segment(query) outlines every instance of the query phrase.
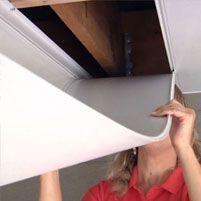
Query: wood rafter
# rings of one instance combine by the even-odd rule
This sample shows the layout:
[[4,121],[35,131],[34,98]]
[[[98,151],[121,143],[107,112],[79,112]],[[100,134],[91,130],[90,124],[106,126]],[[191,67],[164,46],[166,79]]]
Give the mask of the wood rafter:
[[122,50],[122,44],[120,20],[120,14],[118,10],[113,6],[111,2],[94,1],[92,2],[84,2],[65,4],[60,4],[51,6],[52,8],[58,15],[63,21],[66,25],[75,35],[82,43],[91,54],[108,74],[113,75],[118,75],[122,66],[122,61],[123,57]]
[[[34,7],[38,6],[53,5],[57,4],[70,3],[84,1],[88,1],[86,0],[10,0],[10,1],[15,7],[19,8],[23,8]],[[91,0],[87,0],[89,1]]]
[[41,6],[50,5],[51,7],[65,24],[69,28],[85,47],[88,51],[105,71],[106,72],[111,75],[118,75],[120,74],[123,61],[123,51],[121,29],[120,20],[120,13],[117,7],[118,6],[114,6],[115,2],[100,1],[94,0],[30,0],[9,0],[18,8],[23,8]]

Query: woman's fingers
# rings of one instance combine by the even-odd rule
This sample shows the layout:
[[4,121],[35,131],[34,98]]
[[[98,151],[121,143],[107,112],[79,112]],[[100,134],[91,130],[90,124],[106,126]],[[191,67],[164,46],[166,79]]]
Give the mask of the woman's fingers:
[[165,105],[161,106],[155,110],[155,111],[150,114],[154,116],[159,116],[172,115],[178,118],[180,118],[186,116],[187,114],[190,115],[194,115],[195,117],[195,112],[191,108],[187,108],[185,107],[177,101],[173,99],[174,100],[172,100]]
[[183,116],[184,116],[185,112],[186,111],[183,111],[175,107],[164,106],[151,113],[151,115],[155,116],[159,116],[172,115],[179,118]]
[[151,113],[151,115],[158,117],[164,116],[167,115],[172,115],[172,123],[170,131],[170,135],[172,143],[175,148],[176,151],[183,149],[183,147],[188,146],[192,144],[192,137],[194,126],[196,116],[194,110],[190,108],[188,108],[184,106],[177,101],[176,100],[172,100],[166,104],[161,106]]

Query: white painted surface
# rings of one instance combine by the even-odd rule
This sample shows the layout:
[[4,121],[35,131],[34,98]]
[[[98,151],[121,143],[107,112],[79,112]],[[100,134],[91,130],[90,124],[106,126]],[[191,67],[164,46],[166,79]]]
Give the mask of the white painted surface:
[[159,105],[163,105],[169,100],[170,96],[170,88],[172,80],[172,74],[165,74],[163,75],[141,76],[130,77],[114,78],[95,79],[85,80],[76,80],[70,87],[67,91],[67,93],[104,115],[124,126],[138,133],[140,133],[146,136],[157,136],[162,133],[166,123],[167,119],[165,118],[156,118],[150,117],[150,113],[156,109]]
[[78,78],[90,78],[90,75],[86,71],[59,47],[28,19],[19,11],[12,6],[7,0],[0,0],[0,53],[5,55],[21,65],[25,67],[49,82],[61,89],[67,86],[71,83],[73,79]]
[[200,24],[201,20],[201,0],[155,0],[162,29],[167,51],[169,58],[170,66],[176,70],[176,82],[184,93],[201,92],[201,28]]
[[[163,139],[168,133],[171,121],[170,117],[158,120],[156,125],[155,118],[144,112],[134,114],[143,120],[148,115],[149,120],[152,122],[154,127],[163,127],[162,132],[158,133],[140,133],[125,127],[125,125],[119,123],[98,112],[65,93],[21,66],[0,54],[1,86],[1,115],[0,119],[1,125],[1,160],[0,185],[4,185],[27,178],[38,175],[51,170],[69,166],[78,163],[96,158],[133,147]],[[157,79],[150,79],[150,83],[147,79],[147,84],[154,87],[152,88],[154,96],[162,97],[160,93],[158,93],[161,88],[161,82]],[[171,86],[168,78],[166,84],[170,90],[164,93],[169,94],[164,102],[166,102],[173,96],[173,81]],[[131,109],[133,113],[137,112],[134,104],[132,109],[128,105],[124,105],[124,100],[122,100],[122,106]],[[149,93],[144,98],[145,100],[152,101]],[[133,91],[134,95],[138,96],[138,91]],[[127,83],[122,91],[127,89]],[[157,107],[159,102],[155,102],[155,107]],[[144,87],[144,82],[141,82],[142,86],[140,88]],[[131,98],[136,98],[132,94]],[[149,108],[151,113],[153,108]],[[134,121],[130,117],[129,121]],[[107,96],[105,96],[106,101],[107,103]],[[141,110],[145,110],[142,106]],[[144,118],[141,114],[145,114]]]

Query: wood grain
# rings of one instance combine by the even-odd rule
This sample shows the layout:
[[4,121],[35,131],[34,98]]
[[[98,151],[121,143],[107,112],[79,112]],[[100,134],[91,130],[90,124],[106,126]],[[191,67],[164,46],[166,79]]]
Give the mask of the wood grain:
[[[52,5],[57,4],[70,3],[74,2],[87,1],[85,0],[10,0],[10,1],[15,7],[20,8],[36,7],[39,6]],[[87,0],[89,1],[91,0]]]
[[120,21],[120,14],[116,7],[112,6],[112,2],[103,2],[84,2],[64,4],[60,4],[51,6],[52,8],[70,29],[97,61],[108,74],[113,75],[118,75],[120,71],[122,64],[123,56],[122,52],[123,50],[122,45]]
[[133,41],[133,50],[132,54],[134,66],[133,70],[133,74],[136,75],[158,74],[165,73],[170,73],[170,69],[163,40],[159,23],[156,10],[151,10],[140,11],[130,12],[122,12],[122,21],[124,32],[128,32],[131,33]]

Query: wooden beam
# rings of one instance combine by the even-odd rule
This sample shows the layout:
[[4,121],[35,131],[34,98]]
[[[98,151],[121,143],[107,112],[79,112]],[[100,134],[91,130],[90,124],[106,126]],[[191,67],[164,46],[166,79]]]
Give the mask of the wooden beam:
[[131,34],[133,42],[132,45],[132,58],[134,66],[133,70],[133,74],[136,75],[159,74],[166,73],[170,73],[170,70],[162,35],[161,33],[161,29],[158,18],[156,10],[152,9],[153,10],[149,10],[130,12],[122,12],[122,20],[123,28],[124,32],[127,32]]
[[[87,1],[87,0],[10,0],[10,1],[15,7],[20,8],[34,7],[41,6],[52,5],[57,4],[70,3],[74,2]],[[91,0],[88,0],[89,1]]]
[[115,2],[104,2],[100,1],[98,2],[93,1],[94,2],[84,2],[65,4],[60,4],[51,6],[53,9],[63,21],[71,30],[87,49],[93,56],[102,67],[105,71],[111,75],[118,75],[122,66],[123,54],[121,30],[120,21],[120,14],[116,7],[112,4]]

